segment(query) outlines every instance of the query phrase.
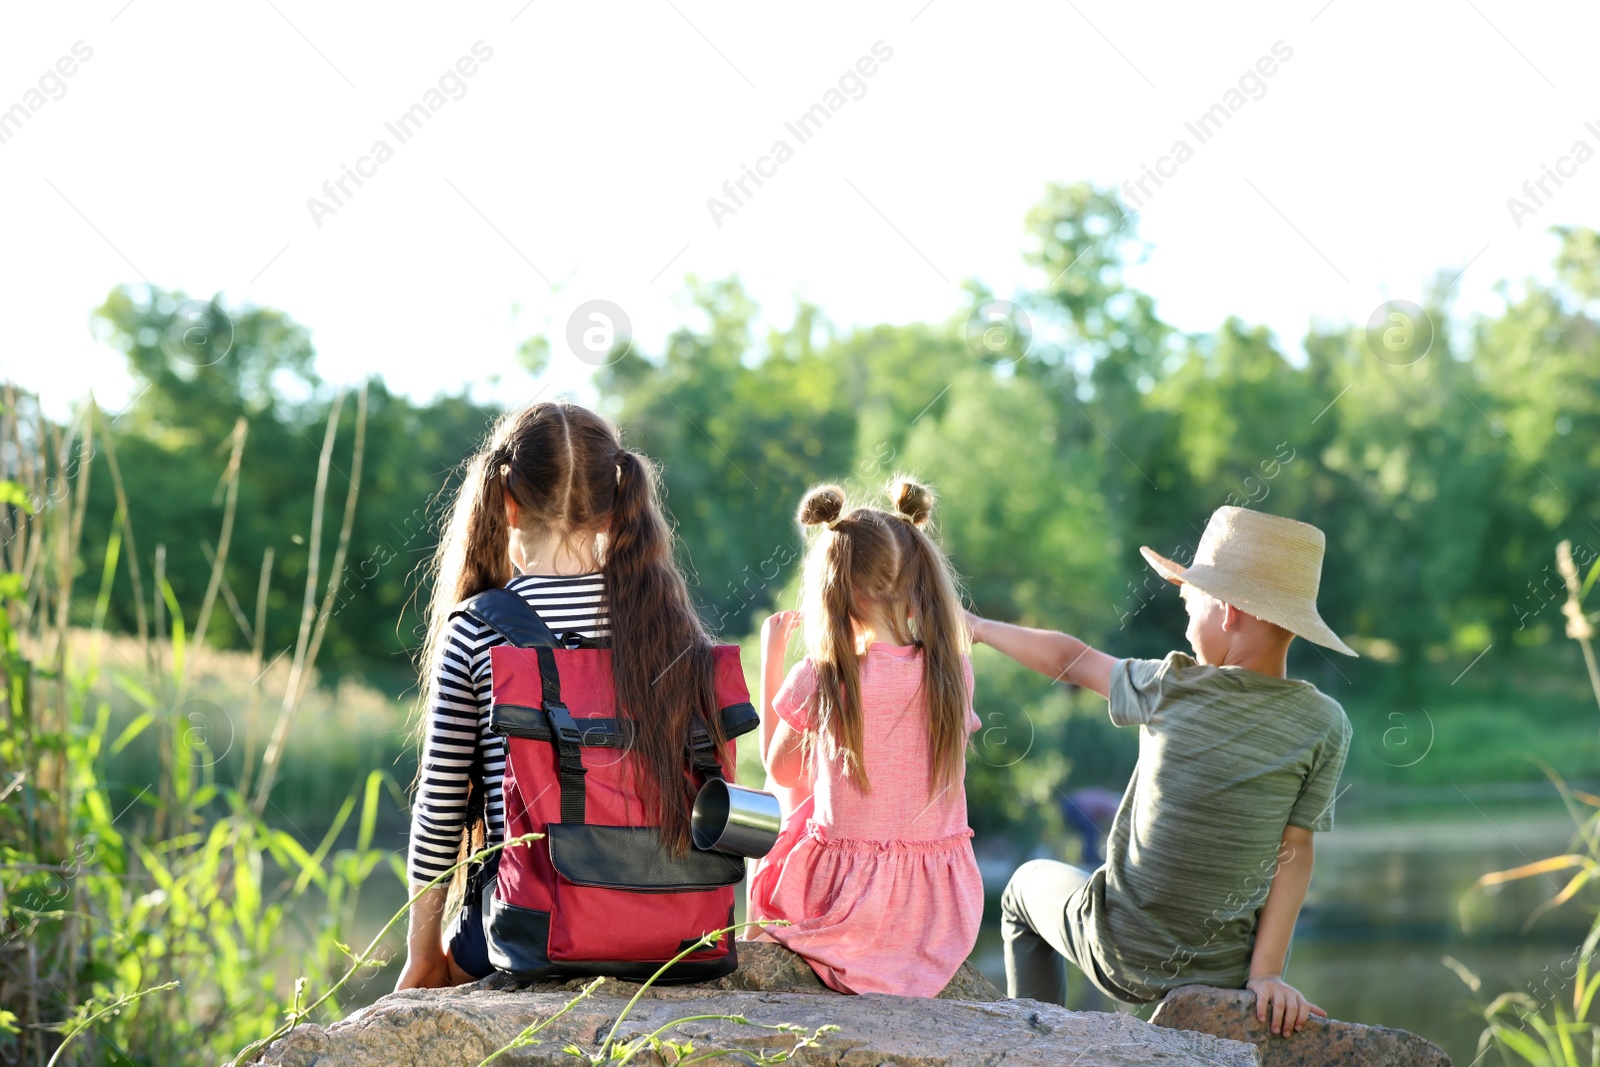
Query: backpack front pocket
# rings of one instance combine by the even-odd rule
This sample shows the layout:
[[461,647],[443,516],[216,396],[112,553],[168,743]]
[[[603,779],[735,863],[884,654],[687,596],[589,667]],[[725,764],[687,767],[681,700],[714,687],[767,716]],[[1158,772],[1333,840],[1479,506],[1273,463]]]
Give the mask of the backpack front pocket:
[[[694,850],[676,857],[665,848],[655,828],[553,823],[547,827],[550,860],[556,874],[553,911],[548,943],[550,960],[566,962],[624,960],[665,962],[703,935],[732,925],[733,887],[744,877],[744,859],[722,853]],[[729,953],[731,934],[723,934],[717,944],[684,957],[687,961],[721,959]]]

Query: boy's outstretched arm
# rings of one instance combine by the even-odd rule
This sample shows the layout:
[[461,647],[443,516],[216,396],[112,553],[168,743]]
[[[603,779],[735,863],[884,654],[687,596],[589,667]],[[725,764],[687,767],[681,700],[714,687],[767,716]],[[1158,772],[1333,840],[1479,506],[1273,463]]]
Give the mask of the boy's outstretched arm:
[[1259,916],[1247,988],[1256,994],[1258,1020],[1266,1022],[1270,1011],[1272,1032],[1286,1037],[1301,1030],[1311,1015],[1327,1017],[1324,1010],[1306,1000],[1300,992],[1283,980],[1282,973],[1291,936],[1310,882],[1314,858],[1313,832],[1291,824],[1284,829],[1276,872]]
[[1118,659],[1091,647],[1077,638],[1061,632],[1029,628],[982,618],[968,612],[967,619],[974,642],[987,644],[1039,673],[1089,689],[1104,697],[1108,696],[1111,671]]

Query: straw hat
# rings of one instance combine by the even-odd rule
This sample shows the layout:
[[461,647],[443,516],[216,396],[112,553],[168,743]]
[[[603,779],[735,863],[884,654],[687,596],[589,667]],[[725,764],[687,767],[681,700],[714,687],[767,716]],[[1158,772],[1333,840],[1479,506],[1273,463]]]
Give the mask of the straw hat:
[[1227,505],[1212,513],[1191,564],[1187,568],[1143,546],[1140,552],[1156,571],[1174,584],[1188,583],[1214,597],[1317,644],[1351,656],[1358,656],[1324,622],[1315,608],[1326,537],[1317,527],[1290,519]]

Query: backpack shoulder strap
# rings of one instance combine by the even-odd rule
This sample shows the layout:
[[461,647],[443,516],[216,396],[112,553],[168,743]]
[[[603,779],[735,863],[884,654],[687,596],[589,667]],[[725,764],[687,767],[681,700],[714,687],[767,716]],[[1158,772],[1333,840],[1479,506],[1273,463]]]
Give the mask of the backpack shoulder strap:
[[452,616],[465,616],[497,633],[514,647],[536,650],[543,693],[543,715],[549,722],[550,737],[558,750],[561,816],[562,823],[584,823],[586,802],[585,769],[581,757],[581,732],[561,699],[559,673],[553,652],[564,644],[520,596],[503,587],[490,589],[469,598],[457,607]]
[[758,728],[760,722],[759,715],[751,703],[747,701],[723,707],[720,712],[721,727],[725,738],[732,739],[748,733]]
[[462,602],[452,613],[452,617],[463,615],[493,630],[511,644],[521,648],[552,648],[560,645],[556,636],[538,615],[520,596],[506,588],[499,587],[486,590]]

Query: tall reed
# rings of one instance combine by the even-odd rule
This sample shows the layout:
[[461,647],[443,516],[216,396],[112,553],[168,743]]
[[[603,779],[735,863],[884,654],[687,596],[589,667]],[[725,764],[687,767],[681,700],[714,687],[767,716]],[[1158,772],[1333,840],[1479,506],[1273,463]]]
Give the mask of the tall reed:
[[[1505,1064],[1520,1062],[1535,1067],[1595,1067],[1600,1064],[1600,1019],[1595,1016],[1596,995],[1600,993],[1600,971],[1593,966],[1600,943],[1600,915],[1598,911],[1585,938],[1567,957],[1518,990],[1502,993],[1480,1007],[1486,1024],[1479,1041],[1479,1061],[1492,1048]],[[1600,796],[1571,788],[1551,769],[1545,768],[1566,806],[1576,828],[1569,852],[1508,870],[1489,873],[1480,878],[1474,888],[1481,890],[1524,879],[1568,872],[1563,885],[1528,918],[1529,928],[1546,912],[1570,903],[1600,880]],[[1579,644],[1597,704],[1600,708],[1600,671],[1592,645],[1597,614],[1586,613],[1582,604],[1600,576],[1600,559],[1585,574],[1580,574],[1567,540],[1557,545],[1556,562],[1568,594],[1563,607],[1567,636]],[[1446,959],[1476,995],[1481,992],[1482,981],[1463,964]]]
[[[304,997],[300,975],[326,1015],[337,1016],[348,987],[349,941],[362,890],[381,867],[404,884],[400,858],[373,845],[384,794],[401,795],[387,775],[374,770],[342,804],[322,840],[306,843],[265,816],[296,714],[306,699],[345,563],[358,499],[368,404],[365,386],[358,395],[342,521],[324,573],[321,522],[344,396],[332,404],[318,461],[308,572],[290,674],[265,748],[255,734],[274,553],[262,558],[251,617],[225,578],[250,427],[242,420],[232,429],[218,491],[219,525],[201,604],[182,605],[165,575],[168,552],[199,549],[157,543],[147,558],[136,545],[138,501],[129,499],[117,459],[116,437],[91,400],[65,427],[51,424],[32,395],[5,385],[0,397],[0,717],[0,1063],[32,1065],[216,1063],[272,1032]],[[217,782],[211,738],[184,717],[196,646],[203,642],[220,597],[250,640],[258,677],[244,701],[246,758],[236,786]],[[99,575],[82,574],[82,541],[90,478],[97,467],[110,478],[116,508]],[[137,642],[72,640],[75,635],[102,633],[118,574],[126,571]],[[151,781],[115,782],[111,763],[131,745],[154,740],[160,769]],[[133,700],[137,714],[113,727],[108,685]],[[337,847],[354,820],[354,847]]]

